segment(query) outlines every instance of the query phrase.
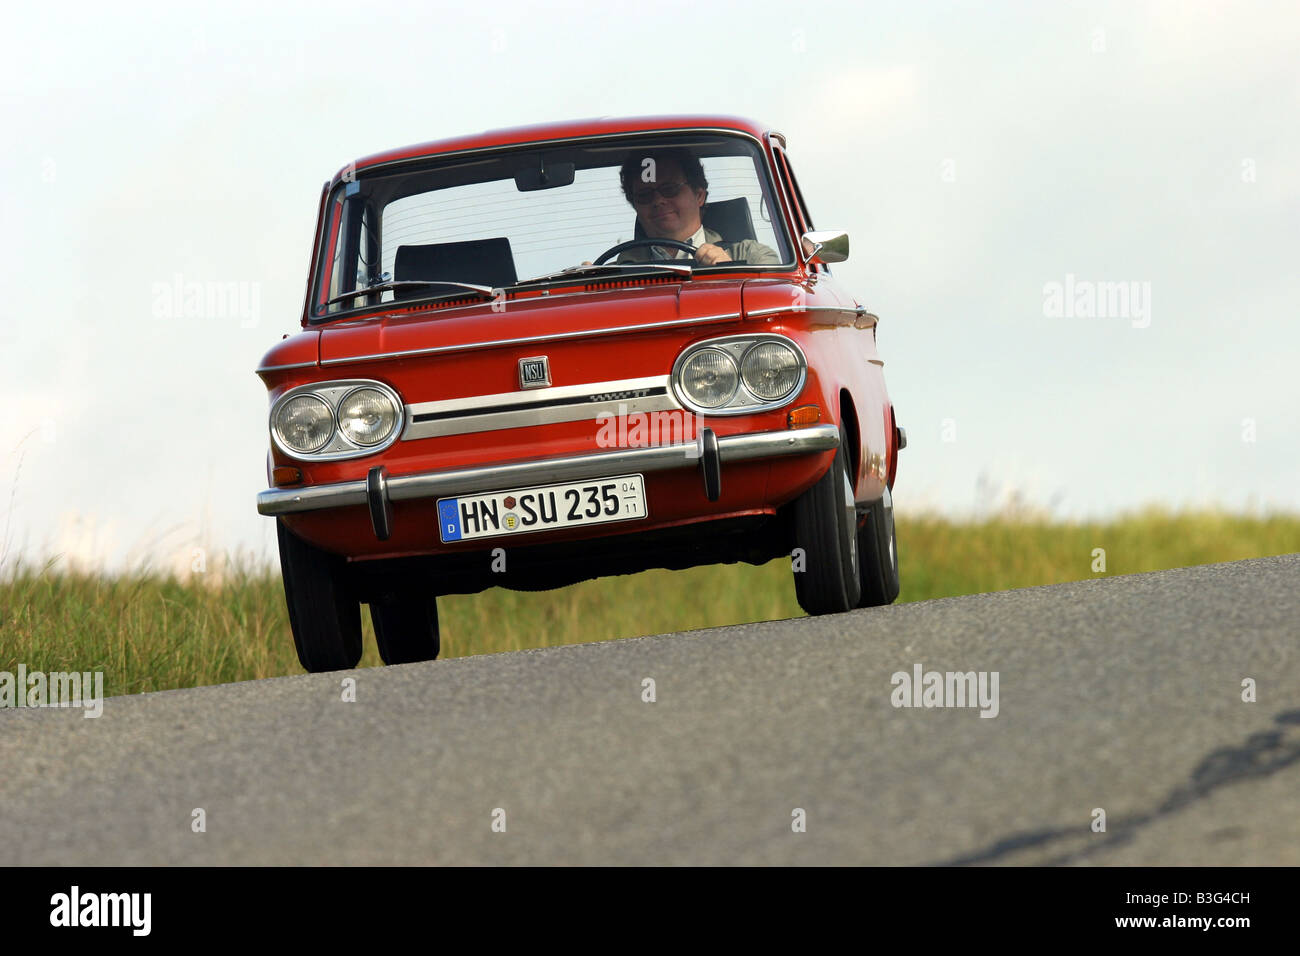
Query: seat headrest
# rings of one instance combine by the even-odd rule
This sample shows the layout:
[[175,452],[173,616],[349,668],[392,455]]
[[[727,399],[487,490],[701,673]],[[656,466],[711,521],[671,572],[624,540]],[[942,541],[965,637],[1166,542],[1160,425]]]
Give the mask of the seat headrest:
[[[398,246],[394,262],[394,280],[443,280],[477,284],[500,288],[517,283],[517,275],[509,240],[506,236],[486,239],[456,242]],[[426,294],[424,290],[398,290],[403,293],[394,297],[403,298]]]

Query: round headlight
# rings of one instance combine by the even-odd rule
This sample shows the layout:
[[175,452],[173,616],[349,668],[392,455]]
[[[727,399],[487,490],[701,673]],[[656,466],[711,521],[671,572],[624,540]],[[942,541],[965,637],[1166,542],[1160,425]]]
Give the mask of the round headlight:
[[716,348],[704,348],[693,354],[683,365],[680,374],[680,383],[685,396],[693,403],[704,408],[717,408],[726,404],[734,395],[738,386],[739,376],[735,361],[726,353]]
[[793,349],[779,342],[767,341],[750,348],[742,360],[741,369],[744,384],[755,396],[765,401],[776,401],[789,395],[797,385],[802,371],[800,359]]
[[338,425],[345,437],[357,445],[369,446],[381,443],[390,436],[397,422],[397,411],[391,399],[385,393],[373,388],[359,388],[346,395],[340,404],[338,412]]
[[275,416],[274,428],[278,437],[284,446],[296,452],[309,453],[317,451],[325,446],[333,434],[334,428],[333,416],[329,407],[323,400],[311,395],[300,395],[283,404]]

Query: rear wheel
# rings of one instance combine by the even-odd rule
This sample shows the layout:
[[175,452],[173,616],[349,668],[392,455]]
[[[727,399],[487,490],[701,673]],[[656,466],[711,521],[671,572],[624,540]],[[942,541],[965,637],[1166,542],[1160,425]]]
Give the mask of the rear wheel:
[[856,507],[845,431],[841,428],[840,444],[836,451],[832,465],[819,481],[795,501],[793,511],[795,552],[793,556],[796,597],[801,607],[810,615],[845,612],[857,606],[860,599],[860,583]]
[[345,559],[315,547],[294,534],[277,518],[277,533],[281,566],[289,616],[298,657],[303,668],[311,673],[354,668],[360,660],[362,649],[359,603],[352,592]]
[[867,509],[857,530],[861,588],[859,607],[870,607],[890,604],[897,598],[900,588],[900,581],[891,492],[887,486],[882,497]]
[[436,596],[413,585],[407,585],[399,590],[379,596],[369,604],[380,656],[386,664],[402,664],[436,659],[440,650],[440,636]]

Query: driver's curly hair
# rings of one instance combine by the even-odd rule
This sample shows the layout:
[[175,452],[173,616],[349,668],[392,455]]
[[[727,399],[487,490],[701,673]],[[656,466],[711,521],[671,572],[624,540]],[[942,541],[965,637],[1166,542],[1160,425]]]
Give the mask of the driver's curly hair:
[[662,162],[676,163],[689,185],[694,189],[707,191],[708,187],[707,179],[699,159],[688,150],[683,148],[653,148],[649,150],[635,150],[628,154],[620,170],[620,181],[625,197],[629,203],[633,204],[633,191],[642,180],[643,163],[647,159],[654,160],[656,170]]

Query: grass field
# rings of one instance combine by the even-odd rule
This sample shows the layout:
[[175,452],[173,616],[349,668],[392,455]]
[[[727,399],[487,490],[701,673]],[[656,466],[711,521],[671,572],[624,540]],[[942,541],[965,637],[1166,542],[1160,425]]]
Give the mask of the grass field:
[[[187,581],[147,574],[110,578],[63,573],[56,563],[46,568],[10,567],[0,582],[0,671],[15,672],[20,661],[30,671],[104,671],[104,691],[109,696],[302,673],[294,652],[279,574],[230,570],[215,587],[199,576]],[[898,518],[902,601],[914,601],[1300,551],[1300,515],[1258,517],[1149,511],[1098,524],[1066,524],[1003,518],[970,524],[925,517]],[[757,568],[741,564],[604,579],[552,592],[524,593],[494,589],[478,595],[439,599],[444,658],[799,616],[788,559]],[[379,664],[368,615],[363,613],[366,645],[362,666]],[[1098,548],[1105,550],[1105,571],[1095,571]]]

